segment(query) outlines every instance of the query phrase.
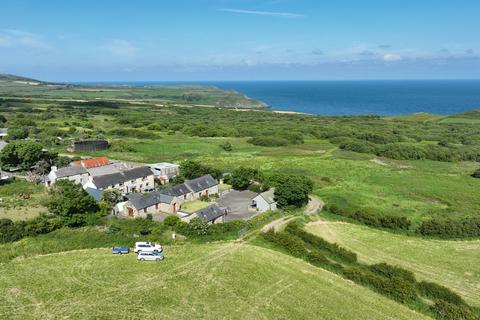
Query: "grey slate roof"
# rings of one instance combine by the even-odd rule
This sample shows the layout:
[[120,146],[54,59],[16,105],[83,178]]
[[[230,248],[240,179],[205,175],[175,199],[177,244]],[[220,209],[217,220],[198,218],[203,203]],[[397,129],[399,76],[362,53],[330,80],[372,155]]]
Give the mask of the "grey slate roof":
[[211,206],[204,208],[193,213],[194,214],[208,222],[212,221],[226,214],[225,209],[223,209],[216,205],[211,205]]
[[270,189],[264,192],[259,194],[268,204],[272,204],[276,202],[274,199],[274,193],[275,189],[273,188]]
[[86,188],[85,191],[94,198],[96,202],[98,202],[102,200],[103,195],[103,191],[97,189],[91,188]]
[[184,184],[194,192],[198,192],[212,187],[218,185],[218,181],[213,178],[210,174],[194,179],[185,181]]
[[160,192],[163,194],[168,195],[174,197],[180,197],[184,195],[193,192],[183,183],[181,184],[176,186],[168,189],[161,190]]
[[97,188],[104,188],[118,184],[121,184],[131,180],[134,180],[140,178],[144,178],[153,175],[153,172],[147,167],[140,167],[131,169],[122,172],[116,173],[97,176],[92,177],[92,181]]
[[169,204],[173,201],[173,197],[165,194],[161,194],[160,192],[153,192],[146,195],[132,194],[127,197],[129,201],[136,210],[141,210],[155,205],[160,203],[164,203]]
[[64,178],[73,176],[77,175],[88,174],[87,170],[84,168],[80,166],[70,166],[66,167],[60,168],[55,172],[56,177],[59,178]]

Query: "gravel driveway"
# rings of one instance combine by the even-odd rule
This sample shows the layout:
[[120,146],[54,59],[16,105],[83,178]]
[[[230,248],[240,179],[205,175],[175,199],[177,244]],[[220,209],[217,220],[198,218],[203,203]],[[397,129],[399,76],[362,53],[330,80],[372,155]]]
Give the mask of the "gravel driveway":
[[246,220],[260,213],[250,208],[251,208],[251,199],[255,197],[258,194],[249,190],[243,191],[238,191],[232,190],[216,200],[219,205],[228,209],[228,213],[226,217],[225,221],[242,220]]

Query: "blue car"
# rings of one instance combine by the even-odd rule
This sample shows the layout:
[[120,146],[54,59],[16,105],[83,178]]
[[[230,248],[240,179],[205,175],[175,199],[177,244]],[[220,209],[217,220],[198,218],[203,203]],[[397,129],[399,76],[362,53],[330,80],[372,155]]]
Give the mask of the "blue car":
[[113,247],[112,249],[112,253],[115,254],[128,254],[130,251],[131,250],[127,247]]

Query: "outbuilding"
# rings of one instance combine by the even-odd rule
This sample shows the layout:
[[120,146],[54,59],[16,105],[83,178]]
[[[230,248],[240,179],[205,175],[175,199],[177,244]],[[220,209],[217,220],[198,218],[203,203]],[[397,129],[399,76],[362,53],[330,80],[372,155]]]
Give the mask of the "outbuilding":
[[275,188],[268,189],[269,190],[259,194],[255,197],[252,200],[252,206],[256,208],[259,212],[272,211],[278,210],[277,209],[277,204],[275,200],[274,199],[274,194]]

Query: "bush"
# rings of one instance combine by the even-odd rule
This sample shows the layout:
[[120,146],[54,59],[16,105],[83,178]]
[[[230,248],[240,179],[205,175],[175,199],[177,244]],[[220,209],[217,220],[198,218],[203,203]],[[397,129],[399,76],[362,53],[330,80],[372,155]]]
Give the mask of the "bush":
[[474,217],[472,218],[467,218],[458,220],[450,219],[434,218],[430,220],[423,221],[420,226],[417,230],[417,232],[423,235],[430,236],[434,236],[444,238],[455,238],[476,237],[480,236],[480,217]]
[[122,140],[116,140],[111,143],[110,150],[114,152],[135,152],[136,150],[134,146],[127,142]]
[[224,150],[224,151],[228,151],[229,152],[233,150],[233,147],[231,143],[227,141],[225,142],[224,142],[220,144],[220,148]]
[[198,236],[207,235],[209,232],[209,226],[206,221],[198,217],[194,217],[188,224],[189,226],[189,234],[191,235]]
[[359,267],[352,267],[344,270],[344,276],[349,279],[360,284],[372,287],[372,288],[378,292],[386,295],[402,303],[417,300],[417,295],[415,285],[403,280],[403,278],[395,277],[390,278],[364,270]]
[[480,169],[479,169],[475,171],[471,176],[475,178],[480,178]]
[[418,284],[419,291],[425,296],[431,299],[438,300],[442,300],[453,304],[460,305],[465,303],[461,297],[457,294],[448,288],[431,282],[423,281]]
[[285,232],[292,234],[298,237],[304,241],[304,242],[309,244],[313,247],[318,249],[327,251],[331,255],[336,258],[348,263],[355,263],[357,260],[357,256],[355,253],[341,247],[334,243],[331,243],[317,236],[307,232],[299,227],[296,223],[289,223],[286,228]]
[[248,143],[259,146],[270,147],[275,147],[286,146],[290,143],[287,139],[279,137],[254,137],[249,139],[248,138],[247,143]]
[[396,143],[390,143],[392,144],[387,144],[381,147],[377,148],[377,155],[393,159],[406,160],[419,160],[427,158],[427,154],[424,148],[414,145],[410,144]]
[[413,272],[404,269],[397,266],[392,266],[385,263],[379,263],[381,264],[376,264],[372,265],[369,267],[371,271],[377,274],[381,275],[385,277],[390,278],[396,277],[401,278],[407,282],[413,284],[417,283],[414,275]]
[[290,233],[284,232],[275,233],[272,229],[267,232],[261,235],[267,240],[278,245],[284,249],[290,254],[296,257],[301,258],[306,258],[308,253],[308,252],[303,241],[294,235]]
[[263,179],[259,171],[253,168],[239,167],[234,170],[231,175],[226,178],[226,182],[232,185],[233,188],[237,190],[244,190],[248,189],[251,184],[255,181],[259,181],[263,180]]
[[446,320],[479,320],[480,318],[469,306],[463,305],[459,305],[448,302],[441,300],[437,300],[431,308],[437,319]]
[[163,220],[164,225],[171,227],[175,227],[181,220],[178,216],[174,215],[169,215]]

